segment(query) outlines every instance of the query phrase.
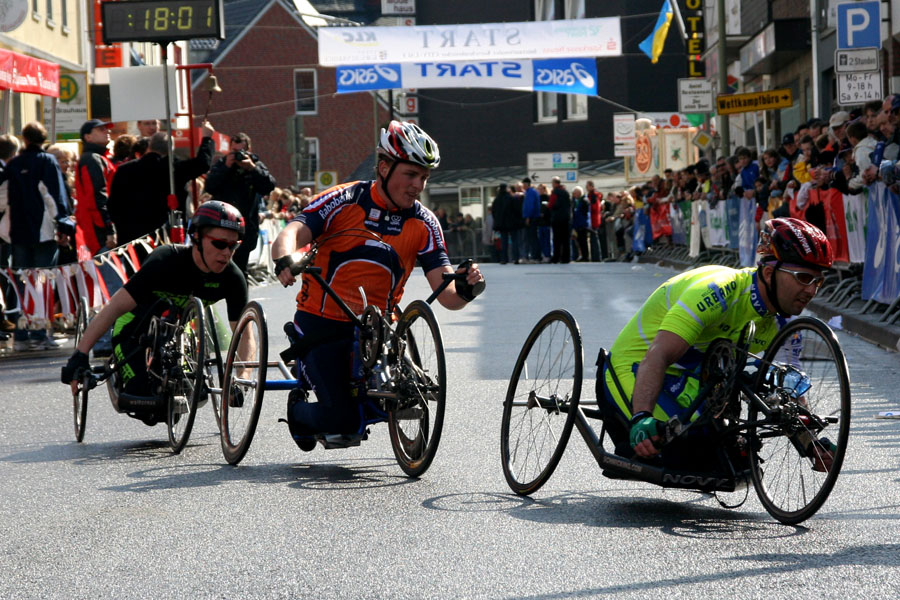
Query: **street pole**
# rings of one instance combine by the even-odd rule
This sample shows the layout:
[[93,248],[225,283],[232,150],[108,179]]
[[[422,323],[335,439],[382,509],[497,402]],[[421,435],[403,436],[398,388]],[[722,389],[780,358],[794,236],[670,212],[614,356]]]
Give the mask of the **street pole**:
[[165,105],[168,140],[169,194],[169,206],[170,210],[177,210],[177,206],[174,177],[174,156],[173,135],[171,119],[170,92],[168,73],[167,54],[167,49],[168,43],[160,43],[163,69]]
[[[725,0],[717,0],[717,24],[718,38],[717,42],[718,82],[718,90],[719,94],[724,94],[727,90],[726,38],[726,27]],[[730,141],[729,120],[729,116],[718,114],[718,121],[719,133],[721,141],[721,146],[720,151],[724,157],[730,155]]]

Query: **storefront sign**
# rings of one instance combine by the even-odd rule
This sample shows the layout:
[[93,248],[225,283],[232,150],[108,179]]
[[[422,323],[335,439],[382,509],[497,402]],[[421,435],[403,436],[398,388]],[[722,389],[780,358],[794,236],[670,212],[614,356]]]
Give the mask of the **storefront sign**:
[[319,63],[324,66],[421,62],[426,61],[489,61],[544,58],[621,56],[622,50],[620,21],[618,17],[604,18],[521,22],[516,23],[476,24],[400,27],[325,27],[318,30]]
[[684,7],[682,11],[687,36],[686,45],[686,51],[688,62],[687,74],[689,78],[706,77],[706,63],[700,59],[706,48],[705,39],[703,0],[681,0]]

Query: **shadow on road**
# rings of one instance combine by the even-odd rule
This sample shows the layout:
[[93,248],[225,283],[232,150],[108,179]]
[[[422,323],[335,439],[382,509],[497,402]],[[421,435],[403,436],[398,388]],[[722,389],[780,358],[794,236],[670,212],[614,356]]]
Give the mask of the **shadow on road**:
[[808,569],[813,575],[823,570],[841,567],[854,567],[895,568],[900,567],[900,544],[868,544],[845,548],[833,553],[806,552],[802,553],[767,553],[727,557],[722,558],[735,564],[745,560],[764,565],[697,575],[686,575],[668,578],[656,578],[646,581],[627,584],[571,590],[558,594],[542,594],[527,596],[518,594],[513,597],[522,600],[534,600],[567,597],[591,597],[645,591],[662,591],[668,594],[689,590],[690,586],[757,577],[777,577]]

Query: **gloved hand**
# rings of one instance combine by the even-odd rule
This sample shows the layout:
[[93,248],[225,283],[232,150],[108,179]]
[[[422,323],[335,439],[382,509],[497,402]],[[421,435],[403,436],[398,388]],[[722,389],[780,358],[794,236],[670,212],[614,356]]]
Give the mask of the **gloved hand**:
[[630,445],[634,448],[646,440],[654,441],[652,438],[660,436],[660,426],[661,422],[656,419],[648,412],[643,411],[634,415],[631,421],[630,438]]
[[[486,284],[484,280],[476,282],[475,284],[470,284],[465,280],[460,281],[456,281],[456,293],[467,302],[470,302],[484,291]],[[457,271],[463,270],[467,273],[469,269],[473,264],[473,259],[466,259],[457,267]]]
[[61,383],[68,384],[75,380],[79,379],[83,371],[90,370],[89,356],[81,351],[76,350],[68,360],[65,366],[61,370]]

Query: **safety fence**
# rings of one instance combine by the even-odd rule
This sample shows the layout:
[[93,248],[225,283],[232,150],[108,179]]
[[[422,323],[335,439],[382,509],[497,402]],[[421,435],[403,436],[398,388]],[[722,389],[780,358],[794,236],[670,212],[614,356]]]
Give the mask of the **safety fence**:
[[[825,220],[825,233],[832,245],[836,262],[818,296],[826,302],[845,311],[878,315],[879,322],[893,323],[900,319],[900,197],[882,182],[877,182],[858,195],[844,195],[836,190],[811,190],[808,206],[822,206]],[[755,199],[734,197],[712,204],[705,200],[665,204],[639,209],[634,216],[634,251],[655,259],[665,259],[691,266],[714,263],[737,267],[754,265],[758,234]],[[803,218],[794,200],[791,205],[791,216]],[[671,244],[658,243],[661,235],[671,236]],[[667,211],[661,214],[661,206]]]

